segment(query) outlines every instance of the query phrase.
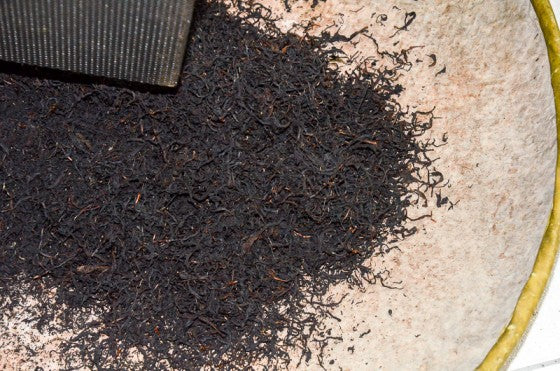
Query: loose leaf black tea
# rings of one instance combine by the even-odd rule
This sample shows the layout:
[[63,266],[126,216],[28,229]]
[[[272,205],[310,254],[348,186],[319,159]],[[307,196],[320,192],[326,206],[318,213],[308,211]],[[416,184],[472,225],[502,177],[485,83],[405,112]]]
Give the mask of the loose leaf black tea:
[[[285,6],[286,11],[291,12],[292,8],[292,4],[294,1],[287,0],[283,0],[284,8]],[[319,3],[319,1],[324,2],[326,2],[326,0],[311,0],[310,2],[310,6],[311,8],[315,8]]]
[[[432,113],[405,111],[394,99],[402,90],[395,77],[407,58],[393,57],[394,67],[358,68],[345,75],[332,62],[335,52],[326,33],[319,37],[285,34],[276,28],[269,12],[262,5],[241,5],[242,15],[228,14],[226,6],[216,1],[199,1],[197,7],[180,86],[176,91],[154,92],[68,80],[42,79],[19,74],[0,73],[0,306],[4,312],[21,303],[21,287],[38,298],[36,326],[46,332],[54,319],[60,321],[55,330],[74,332],[57,352],[67,367],[138,368],[129,356],[138,353],[141,367],[192,369],[207,367],[247,368],[257,360],[274,367],[290,363],[289,349],[299,348],[303,363],[311,356],[310,341],[334,304],[324,298],[328,289],[338,283],[385,282],[386,274],[368,269],[367,259],[387,252],[395,242],[416,232],[408,222],[407,209],[428,191],[442,184],[444,176],[435,170],[428,154],[434,144],[421,138],[432,125]],[[329,338],[314,339],[322,350]]]

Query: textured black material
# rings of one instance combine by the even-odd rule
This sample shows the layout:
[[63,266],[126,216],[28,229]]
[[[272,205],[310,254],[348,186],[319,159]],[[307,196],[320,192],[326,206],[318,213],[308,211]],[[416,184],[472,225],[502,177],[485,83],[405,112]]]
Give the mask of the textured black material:
[[175,86],[178,80],[193,8],[194,0],[0,0],[0,59],[8,61],[144,83],[167,86]]
[[[439,193],[447,184],[429,156],[441,143],[426,133],[433,123],[433,114],[398,105],[397,97],[403,89],[397,78],[414,65],[408,62],[410,48],[391,53],[378,48],[374,37],[365,30],[358,36],[377,53],[346,74],[346,56],[331,47],[336,39],[351,43],[356,36],[318,32],[321,37],[311,37],[300,23],[301,34],[286,34],[276,27],[272,12],[257,2],[227,6],[221,0],[197,1],[179,89],[158,94],[118,87],[43,80],[12,74],[0,74],[0,312],[12,324],[19,308],[25,308],[29,326],[42,333],[61,334],[61,346],[46,354],[23,338],[20,357],[25,360],[26,349],[37,349],[37,357],[60,357],[62,365],[54,368],[69,370],[279,370],[310,367],[311,358],[330,369],[336,369],[330,347],[368,334],[368,323],[357,323],[341,339],[337,315],[353,315],[336,304],[341,297],[329,295],[353,289],[379,290],[369,285],[401,286],[381,262],[405,254],[408,259],[419,259],[410,251],[397,249],[401,240],[417,231],[409,220],[432,216],[427,199],[435,195],[438,207],[451,201]],[[383,334],[372,334],[373,341],[383,341]]]

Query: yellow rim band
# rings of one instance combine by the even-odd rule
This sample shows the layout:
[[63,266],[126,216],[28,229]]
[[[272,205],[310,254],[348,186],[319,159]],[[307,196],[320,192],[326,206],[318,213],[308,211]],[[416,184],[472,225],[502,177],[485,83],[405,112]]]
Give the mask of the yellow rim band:
[[[555,186],[552,212],[535,261],[532,272],[521,293],[509,323],[504,330],[497,341],[478,368],[480,370],[498,370],[503,366],[520,341],[529,324],[532,317],[536,310],[551,273],[558,250],[560,233],[560,163],[558,159],[560,152],[557,152]],[[549,0],[531,0],[538,18],[547,46],[551,72],[551,78],[555,103],[557,133],[560,128],[560,32]]]

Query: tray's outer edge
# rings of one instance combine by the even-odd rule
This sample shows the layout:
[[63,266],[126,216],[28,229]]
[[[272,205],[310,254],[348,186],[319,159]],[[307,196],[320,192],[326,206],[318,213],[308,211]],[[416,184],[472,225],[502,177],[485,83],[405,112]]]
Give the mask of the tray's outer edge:
[[[499,338],[478,367],[479,370],[498,370],[504,365],[522,338],[537,308],[550,276],[558,251],[560,236],[560,140],[557,146],[557,152],[555,185],[552,209],[548,224],[535,261],[532,272],[521,293],[509,323],[504,329]],[[531,0],[538,18],[547,46],[551,72],[551,79],[555,103],[557,132],[560,131],[560,32],[549,0]]]

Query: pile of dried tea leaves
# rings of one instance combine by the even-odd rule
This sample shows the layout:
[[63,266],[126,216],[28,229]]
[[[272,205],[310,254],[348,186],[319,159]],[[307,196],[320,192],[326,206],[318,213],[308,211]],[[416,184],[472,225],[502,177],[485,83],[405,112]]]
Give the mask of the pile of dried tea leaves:
[[[180,88],[160,92],[81,82],[79,78],[47,79],[9,72],[4,64],[0,81],[0,305],[4,313],[21,303],[21,287],[38,298],[39,317],[33,319],[36,326],[46,332],[52,320],[60,321],[57,331],[70,330],[76,335],[66,339],[58,354],[68,367],[133,368],[130,355],[136,351],[145,369],[168,367],[192,369],[206,366],[244,368],[261,359],[270,366],[289,363],[288,349],[299,348],[304,360],[309,356],[309,341],[330,308],[324,294],[336,283],[383,282],[383,274],[370,270],[365,263],[371,256],[384,253],[393,242],[416,232],[407,223],[407,207],[443,181],[427,154],[431,148],[421,137],[432,124],[432,113],[405,112],[394,99],[403,88],[395,81],[400,62],[389,68],[356,69],[345,76],[330,62],[337,51],[329,47],[329,37],[300,36],[279,32],[265,7],[247,4],[240,15],[232,15],[220,1],[198,1]],[[421,180],[420,172],[429,172],[429,180]]]

